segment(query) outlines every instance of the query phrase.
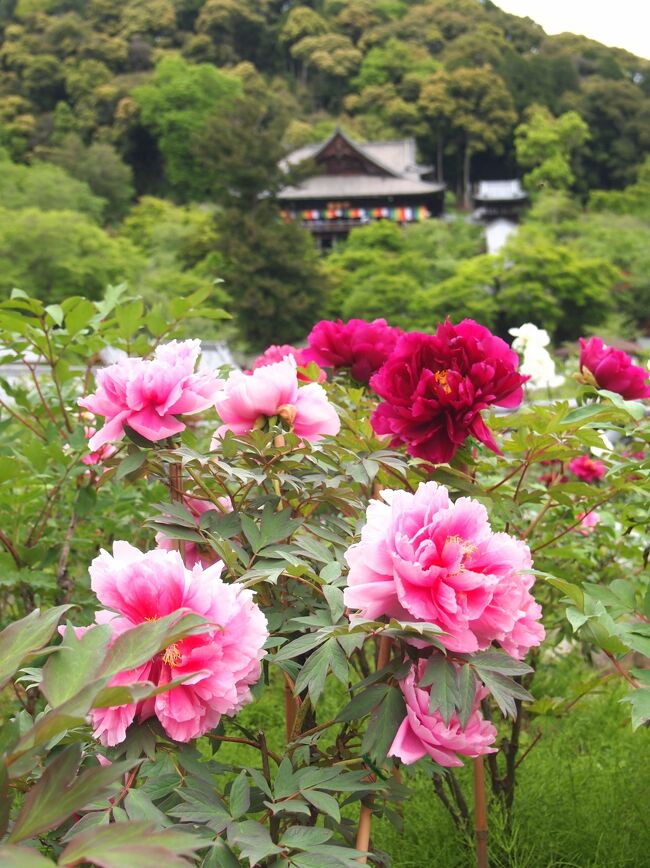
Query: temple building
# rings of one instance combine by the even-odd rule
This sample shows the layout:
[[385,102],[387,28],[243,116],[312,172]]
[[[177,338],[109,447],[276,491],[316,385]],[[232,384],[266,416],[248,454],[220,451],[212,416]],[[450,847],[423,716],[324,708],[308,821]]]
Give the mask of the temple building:
[[404,224],[442,215],[444,204],[444,185],[432,180],[433,172],[431,167],[417,164],[415,139],[356,143],[338,129],[325,142],[303,146],[286,157],[285,164],[291,166],[310,160],[317,166],[317,172],[299,185],[285,188],[278,195],[286,219],[299,220],[315,237],[320,248],[326,249],[347,236],[351,229],[375,220],[390,220]]

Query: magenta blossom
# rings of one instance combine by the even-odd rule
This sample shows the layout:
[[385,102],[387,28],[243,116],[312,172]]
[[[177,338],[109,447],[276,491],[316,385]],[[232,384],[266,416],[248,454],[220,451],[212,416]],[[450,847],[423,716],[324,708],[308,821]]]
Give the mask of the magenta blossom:
[[497,642],[510,654],[519,658],[544,639],[544,630],[540,623],[541,609],[529,592],[535,578],[528,572],[532,565],[530,550],[525,543],[506,534],[492,532],[485,507],[473,499],[463,497],[452,503],[445,487],[433,482],[420,484],[415,493],[387,490],[382,492],[382,500],[372,500],[367,509],[367,520],[359,542],[348,549],[346,559],[350,567],[345,595],[345,604],[370,620],[385,616],[405,621],[417,620],[434,624],[444,631],[439,640],[451,651],[474,652]]
[[216,408],[224,424],[218,429],[212,444],[214,449],[224,432],[229,430],[237,434],[244,434],[254,429],[271,417],[278,417],[287,423],[296,435],[311,442],[317,442],[327,435],[336,435],[340,429],[340,421],[322,386],[316,383],[299,386],[296,362],[292,356],[287,356],[282,361],[257,368],[247,375],[237,371],[231,373],[215,402]]
[[603,478],[607,469],[604,463],[585,454],[575,458],[570,461],[568,466],[571,473],[581,481],[588,483],[596,482]]
[[[96,450],[88,453],[82,457],[82,463],[88,466],[93,466],[101,464],[107,459],[117,452],[117,448],[106,442]],[[86,426],[84,429],[85,436],[90,440],[96,433],[96,428]]]
[[[191,569],[197,562],[206,569],[218,560],[217,554],[211,549],[192,541],[184,541],[184,561],[186,566]],[[193,516],[198,527],[200,517],[205,513],[211,511],[222,514],[218,507],[208,501],[196,498],[185,497],[183,503]],[[164,532],[160,532],[154,537],[158,548],[167,551],[172,551],[177,549],[176,541],[165,536]],[[224,512],[232,512],[233,508],[231,499],[225,496],[217,499]]]
[[221,384],[213,373],[193,373],[200,350],[200,340],[189,340],[184,342],[173,341],[157,348],[152,359],[126,358],[98,371],[96,377],[97,388],[94,394],[79,400],[79,405],[106,419],[105,425],[89,440],[89,448],[95,452],[105,443],[121,439],[124,435],[124,427],[128,426],[149,441],[158,441],[182,432],[186,427],[179,417],[199,413],[212,406]]
[[511,408],[519,405],[523,397],[522,384],[528,379],[517,372],[518,356],[505,342],[472,320],[467,319],[455,326],[448,321],[439,325],[434,335],[410,333],[401,338],[387,362],[371,379],[370,386],[383,400],[372,415],[372,426],[377,433],[391,435],[393,445],[406,444],[409,453],[437,464],[450,461],[469,436],[473,436],[494,451],[498,449],[490,431],[481,417],[481,411],[492,405]]
[[315,325],[308,338],[309,348],[306,352],[305,358],[312,360],[325,367],[340,368],[349,368],[353,378],[359,382],[368,383],[371,377],[384,363],[395,347],[397,341],[403,333],[400,329],[388,325],[385,319],[376,319],[370,322],[360,319],[352,319],[344,324],[341,320],[333,321],[322,320]]
[[621,350],[606,346],[600,337],[593,337],[588,340],[580,338],[581,351],[579,363],[581,371],[589,373],[599,388],[618,393],[624,398],[630,400],[646,398],[650,397],[650,384],[648,380],[648,372],[640,366],[635,365],[629,355]]
[[110,625],[114,638],[137,625],[166,616],[182,609],[201,615],[215,627],[211,631],[179,640],[139,668],[120,673],[110,680],[111,686],[147,681],[162,686],[182,676],[189,676],[185,682],[148,700],[114,708],[97,708],[92,713],[95,735],[104,745],[114,745],[124,740],[127,727],[136,719],[143,721],[155,715],[170,738],[185,742],[217,726],[222,715],[231,716],[251,700],[250,687],[259,677],[264,644],[268,636],[266,619],[253,600],[253,592],[235,584],[225,584],[220,577],[223,565],[220,561],[205,570],[198,564],[191,570],[185,568],[178,553],[159,550],[143,553],[126,542],[117,541],[113,546],[113,556],[103,550],[90,566],[91,587],[106,609],[96,613],[96,622]]
[[[314,381],[299,369],[302,368],[307,368],[312,362],[308,355],[309,351],[305,349],[299,349],[289,345],[271,345],[266,349],[264,353],[257,357],[253,363],[252,370],[269,365],[273,363],[282,361],[287,356],[291,356],[295,359],[298,370],[298,379],[304,382],[310,382]],[[324,370],[318,368],[318,382],[325,382],[327,378]]]
[[445,767],[454,767],[463,765],[457,754],[471,758],[496,751],[491,747],[497,736],[496,727],[483,719],[480,712],[480,701],[489,694],[485,688],[477,685],[472,711],[466,725],[462,726],[456,713],[452,714],[449,723],[445,723],[439,711],[428,712],[431,688],[421,688],[416,685],[424,674],[427,660],[421,660],[399,684],[406,703],[406,716],[400,726],[387,755],[398,757],[404,764],[411,764],[428,755],[438,764]]

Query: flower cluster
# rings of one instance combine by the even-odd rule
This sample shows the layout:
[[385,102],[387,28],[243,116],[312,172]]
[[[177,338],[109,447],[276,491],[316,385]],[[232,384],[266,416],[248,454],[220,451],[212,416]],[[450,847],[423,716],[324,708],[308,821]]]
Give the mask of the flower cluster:
[[213,405],[221,384],[214,374],[206,372],[195,373],[194,369],[200,352],[200,340],[188,340],[183,342],[173,341],[157,348],[152,359],[128,357],[98,371],[96,376],[97,388],[95,393],[78,401],[79,405],[106,419],[105,425],[90,438],[89,447],[95,453],[107,442],[123,439],[125,425],[150,441],[158,441],[182,432],[186,427],[179,417],[204,411]]
[[297,435],[311,442],[317,442],[325,436],[337,434],[340,428],[340,420],[321,385],[315,383],[299,386],[296,359],[290,355],[277,362],[259,367],[248,374],[237,371],[231,373],[223,388],[216,397],[215,406],[224,424],[217,431],[212,444],[215,449],[226,430],[237,434],[244,434],[265,423],[271,416],[284,420]]
[[486,508],[471,498],[461,498],[452,503],[446,488],[434,482],[421,483],[414,495],[404,491],[383,491],[381,500],[373,500],[367,508],[367,522],[362,531],[360,542],[349,548],[346,557],[350,568],[345,596],[346,605],[368,619],[386,616],[408,621],[417,620],[437,625],[444,633],[439,639],[445,647],[455,652],[469,653],[486,648],[494,641],[513,657],[519,658],[544,639],[544,630],[540,623],[541,609],[530,593],[535,578],[528,572],[532,565],[530,550],[524,542],[490,529]]
[[137,718],[140,722],[155,715],[171,738],[184,742],[201,735],[218,724],[222,715],[232,715],[251,699],[250,686],[258,680],[264,644],[268,636],[266,619],[253,600],[252,591],[224,583],[220,577],[223,565],[220,561],[204,570],[198,563],[191,571],[185,567],[178,553],[158,550],[143,553],[126,542],[114,542],[112,555],[104,551],[93,561],[90,570],[92,590],[106,609],[96,612],[96,622],[110,625],[114,638],[135,626],[183,610],[203,616],[214,628],[179,641],[137,669],[120,673],[111,680],[111,685],[124,685],[146,681],[162,686],[177,678],[186,677],[184,682],[148,700],[114,708],[98,708],[91,713],[96,736],[104,745],[114,745],[124,740],[127,727]]
[[426,660],[420,660],[400,683],[406,706],[406,714],[389,749],[388,755],[398,757],[404,764],[411,764],[427,755],[439,765],[446,767],[462,766],[462,762],[457,756],[475,757],[496,751],[491,746],[497,735],[495,727],[483,719],[480,712],[480,701],[489,694],[485,688],[477,686],[471,714],[463,727],[455,711],[447,724],[439,711],[429,712],[429,705],[431,689],[416,686],[424,674]]
[[634,364],[629,355],[622,351],[605,345],[600,337],[593,337],[588,340],[580,338],[581,351],[579,363],[582,374],[600,388],[618,393],[624,398],[630,400],[650,398],[650,385],[648,372],[641,367]]
[[308,338],[309,347],[304,358],[311,360],[324,367],[341,368],[348,368],[353,378],[359,382],[368,383],[371,377],[384,363],[389,357],[402,333],[399,329],[389,326],[385,319],[376,319],[371,322],[359,319],[351,319],[345,324],[341,321],[320,321],[312,330]]
[[411,332],[402,337],[388,360],[371,380],[370,385],[383,400],[373,414],[372,423],[376,433],[391,435],[393,445],[406,444],[409,453],[437,464],[450,461],[469,436],[473,436],[497,453],[498,448],[481,415],[482,410],[492,405],[511,408],[519,405],[523,397],[522,386],[526,379],[517,372],[518,356],[505,342],[472,320],[467,319],[455,326],[449,320],[439,325],[434,335]]

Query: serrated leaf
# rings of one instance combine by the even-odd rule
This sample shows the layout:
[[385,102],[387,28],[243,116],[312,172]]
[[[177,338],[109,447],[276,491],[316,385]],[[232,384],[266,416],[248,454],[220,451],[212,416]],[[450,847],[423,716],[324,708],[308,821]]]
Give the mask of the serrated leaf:
[[632,707],[631,709],[632,725],[635,730],[640,726],[650,719],[650,688],[637,688],[628,694],[619,701],[623,702],[630,703]]
[[533,697],[519,684],[515,681],[503,675],[476,667],[479,676],[494,698],[502,712],[506,716],[516,717],[517,713],[515,698],[525,701],[532,701]]
[[505,652],[494,650],[490,650],[467,655],[465,658],[468,662],[485,670],[497,672],[506,675],[522,675],[531,673],[533,668],[524,662],[515,659]]
[[455,709],[459,703],[455,666],[441,654],[433,654],[429,659],[423,675],[418,685],[422,689],[430,686],[429,714],[439,710],[444,722],[448,724]]

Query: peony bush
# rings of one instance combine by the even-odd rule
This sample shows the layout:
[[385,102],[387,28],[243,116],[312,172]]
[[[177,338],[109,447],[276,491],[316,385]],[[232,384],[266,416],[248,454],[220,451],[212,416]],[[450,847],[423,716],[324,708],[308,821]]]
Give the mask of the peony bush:
[[[554,389],[544,336],[530,323],[516,331],[514,348],[473,320],[439,323],[428,333],[403,333],[383,321],[316,324],[305,348],[272,346],[245,371],[198,369],[199,342],[185,339],[183,320],[201,314],[204,296],[175,301],[174,312],[147,308],[120,289],[98,304],[74,298],[51,310],[19,293],[0,305],[0,337],[28,377],[7,385],[0,403],[7,432],[0,456],[2,543],[12,582],[0,587],[0,686],[13,686],[0,738],[0,857],[6,864],[115,865],[136,839],[143,865],[351,866],[384,858],[372,848],[372,815],[396,817],[414,766],[427,777],[458,823],[469,829],[472,794],[462,795],[452,769],[469,762],[487,770],[491,792],[511,809],[516,766],[535,745],[535,715],[567,713],[569,698],[540,696],[533,678],[546,650],[567,640],[604,653],[625,681],[635,727],[650,719],[650,684],[644,670],[628,668],[625,654],[648,655],[650,638],[644,536],[648,483],[647,370],[591,338],[566,369],[571,399],[531,401],[535,388]],[[100,354],[107,345],[129,353],[103,367]],[[267,696],[275,716],[258,716]]]

